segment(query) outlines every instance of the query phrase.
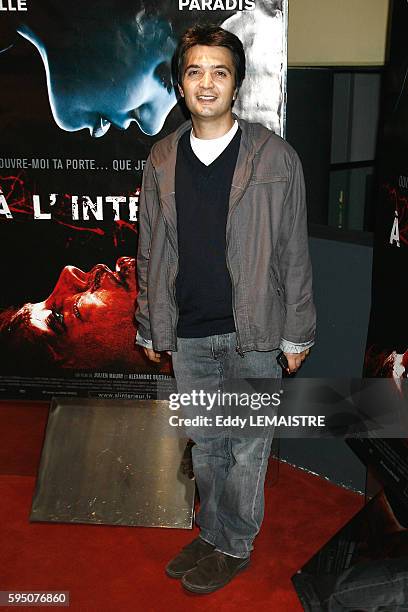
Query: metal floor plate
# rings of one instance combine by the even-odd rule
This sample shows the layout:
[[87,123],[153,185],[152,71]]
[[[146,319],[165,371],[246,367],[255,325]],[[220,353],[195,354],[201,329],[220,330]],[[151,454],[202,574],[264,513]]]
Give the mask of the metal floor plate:
[[168,435],[169,421],[168,402],[149,400],[107,400],[72,398],[55,398],[51,405],[37,482],[30,517],[30,521],[44,521],[175,528],[191,529],[193,521],[195,483],[181,472],[180,465],[187,440]]

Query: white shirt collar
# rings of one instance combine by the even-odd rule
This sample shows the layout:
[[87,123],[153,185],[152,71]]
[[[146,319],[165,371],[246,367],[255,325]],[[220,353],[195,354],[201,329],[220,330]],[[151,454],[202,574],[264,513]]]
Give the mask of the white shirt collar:
[[233,125],[227,133],[220,137],[213,139],[198,139],[193,133],[193,129],[191,129],[190,136],[190,141],[193,152],[205,165],[209,165],[222,153],[232,140],[238,129],[238,122],[236,119]]

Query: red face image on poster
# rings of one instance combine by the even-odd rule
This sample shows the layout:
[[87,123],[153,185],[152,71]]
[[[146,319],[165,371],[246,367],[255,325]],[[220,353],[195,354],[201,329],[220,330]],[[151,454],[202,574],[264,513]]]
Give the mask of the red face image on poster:
[[[88,273],[74,266],[64,267],[52,292],[45,300],[35,303],[27,303],[16,309],[8,309],[0,315],[0,343],[2,347],[3,357],[7,357],[10,370],[51,371],[57,368],[68,368],[96,370],[106,369],[143,371],[150,368],[141,351],[134,343],[136,330],[134,319],[134,312],[137,293],[134,258],[122,257],[116,263],[115,272],[103,264],[97,264]],[[168,362],[162,366],[163,371],[169,371]]]

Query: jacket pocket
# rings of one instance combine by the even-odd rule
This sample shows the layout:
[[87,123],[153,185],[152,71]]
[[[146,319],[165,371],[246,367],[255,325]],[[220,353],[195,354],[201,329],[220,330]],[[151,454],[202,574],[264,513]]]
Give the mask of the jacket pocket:
[[272,284],[280,302],[284,309],[285,310],[286,310],[285,306],[284,297],[284,291],[282,286],[273,267],[274,266],[270,266],[269,271],[270,277]]
[[288,181],[287,177],[283,176],[274,175],[266,174],[265,175],[259,174],[255,174],[251,179],[249,183],[250,187],[252,185],[254,185],[266,183],[271,183],[286,182]]

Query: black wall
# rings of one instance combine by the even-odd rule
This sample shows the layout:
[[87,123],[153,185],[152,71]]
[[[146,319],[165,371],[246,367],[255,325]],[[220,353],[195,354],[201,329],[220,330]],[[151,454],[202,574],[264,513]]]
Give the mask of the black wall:
[[[372,247],[317,238],[310,238],[310,248],[314,278],[314,290],[317,313],[317,333],[316,344],[298,375],[303,377],[352,378],[361,377],[370,307]],[[280,457],[292,464],[326,477],[334,482],[362,492],[365,486],[365,468],[341,439],[331,439],[297,440],[282,439],[280,446]]]
[[286,138],[298,153],[302,162],[308,192],[308,215],[310,223],[327,225],[328,216],[329,190],[329,180],[331,148],[332,113],[333,91],[333,73],[327,70],[313,69],[289,69],[287,76],[287,103]]

